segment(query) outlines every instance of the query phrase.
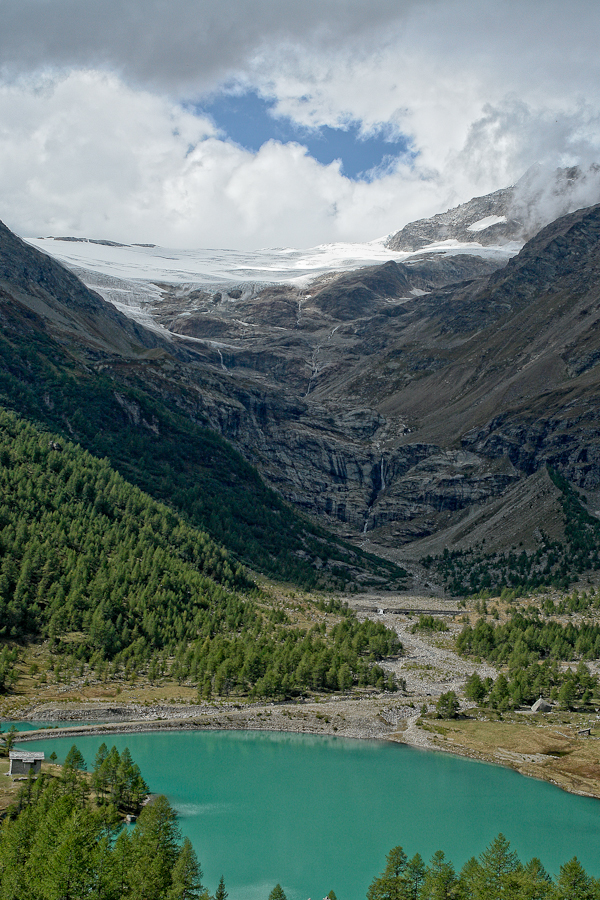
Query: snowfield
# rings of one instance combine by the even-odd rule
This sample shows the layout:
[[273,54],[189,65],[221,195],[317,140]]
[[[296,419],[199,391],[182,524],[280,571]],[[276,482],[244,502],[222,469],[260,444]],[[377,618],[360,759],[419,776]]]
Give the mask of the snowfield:
[[507,222],[507,217],[505,216],[490,215],[473,223],[467,227],[467,230],[471,232],[480,232],[496,224]]
[[225,249],[168,249],[152,245],[124,244],[81,238],[46,237],[27,240],[31,244],[71,269],[84,283],[131,318],[148,327],[164,330],[154,321],[153,308],[161,299],[161,289],[168,285],[181,285],[190,290],[200,289],[215,292],[221,290],[241,289],[246,296],[272,284],[291,284],[302,289],[324,273],[348,271],[393,260],[403,262],[427,254],[455,255],[464,253],[506,261],[521,249],[521,245],[515,242],[498,247],[484,247],[475,241],[466,243],[450,240],[434,243],[414,253],[388,250],[385,245],[386,237],[366,243],[330,243],[307,249],[271,248],[248,251]]
[[246,282],[267,283],[292,283],[300,287],[326,272],[345,271],[395,260],[399,262],[432,252],[450,255],[468,253],[486,257],[507,259],[518,251],[522,245],[514,243],[498,247],[484,247],[476,242],[462,243],[452,240],[432,244],[414,253],[393,251],[385,248],[385,237],[366,243],[330,243],[307,249],[270,248],[247,251],[224,249],[175,250],[155,246],[123,245],[92,241],[86,239],[36,238],[27,241],[72,269],[82,269],[120,279],[159,283],[188,284],[219,288]]

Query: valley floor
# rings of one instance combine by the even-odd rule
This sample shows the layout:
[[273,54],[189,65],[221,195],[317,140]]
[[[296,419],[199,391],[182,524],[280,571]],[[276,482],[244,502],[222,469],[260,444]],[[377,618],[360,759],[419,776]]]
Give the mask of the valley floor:
[[[358,739],[391,740],[423,749],[441,751],[495,763],[553,783],[570,792],[600,798],[600,716],[591,712],[579,713],[560,710],[544,715],[524,710],[503,714],[477,708],[462,697],[460,718],[453,720],[435,719],[435,704],[440,694],[453,689],[461,696],[466,677],[476,670],[482,678],[498,674],[491,666],[463,659],[453,651],[453,639],[463,626],[469,611],[459,610],[455,603],[443,599],[402,594],[349,595],[346,599],[360,617],[377,618],[396,630],[404,646],[404,655],[385,664],[405,683],[405,689],[396,693],[356,693],[339,696],[320,696],[296,702],[249,703],[245,702],[198,703],[195,691],[172,683],[169,688],[139,684],[121,691],[108,684],[92,699],[75,690],[62,697],[55,690],[46,699],[29,697],[27,704],[3,709],[3,715],[65,725],[53,728],[52,736],[76,737],[91,732],[106,734],[172,729],[233,729],[268,730],[328,735]],[[420,613],[435,613],[447,623],[448,632],[411,633]],[[47,729],[23,735],[27,741],[48,737]],[[590,729],[589,737],[577,734],[584,729]]]

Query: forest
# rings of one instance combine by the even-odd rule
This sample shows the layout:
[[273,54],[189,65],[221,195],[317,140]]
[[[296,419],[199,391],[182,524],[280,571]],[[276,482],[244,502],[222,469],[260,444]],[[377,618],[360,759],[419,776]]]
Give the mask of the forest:
[[[0,331],[0,404],[39,426],[73,440],[98,458],[105,458],[125,479],[183,516],[190,524],[207,532],[215,542],[227,548],[234,559],[255,570],[307,589],[343,589],[356,583],[400,585],[406,573],[401,567],[347,544],[293,510],[276,492],[267,487],[255,470],[230,444],[205,425],[201,412],[192,417],[179,412],[175,401],[151,394],[153,380],[149,370],[143,384],[138,376],[131,385],[126,363],[110,376],[103,366],[84,366],[47,335],[24,324],[22,330]],[[135,422],[127,410],[135,411]]]
[[383,658],[402,652],[396,634],[379,623],[360,622],[345,608],[329,630],[320,624],[309,630],[293,626],[284,610],[268,609],[261,591],[227,551],[164,504],[158,503],[115,471],[106,459],[100,460],[71,443],[37,429],[7,411],[0,411],[0,637],[6,642],[0,654],[0,688],[9,689],[19,644],[31,639],[48,639],[54,658],[53,673],[56,680],[89,670],[98,678],[131,677],[143,672],[152,679],[165,674],[197,684],[200,697],[234,694],[255,697],[286,697],[308,690],[346,690],[354,685],[394,689],[395,681],[378,664]]
[[[182,840],[175,813],[164,796],[155,797],[152,802],[141,806],[149,791],[127,748],[121,754],[102,745],[98,752],[90,778],[85,774],[86,764],[77,747],[72,747],[58,777],[46,774],[28,778],[0,826],[0,896],[5,900],[78,900],[85,897],[107,900],[208,900],[208,895],[201,883],[202,874],[190,840]],[[125,827],[123,813],[130,809],[140,813],[133,830]]]
[[477,858],[471,857],[458,873],[442,851],[437,851],[427,865],[418,852],[410,860],[399,845],[388,853],[384,871],[374,879],[367,893],[367,900],[598,900],[600,896],[600,881],[588,875],[575,857],[561,866],[558,875],[554,878],[549,875],[536,857],[523,864],[505,836],[500,833]]
[[[482,680],[474,674],[466,684],[466,695],[470,699],[481,701],[487,697],[492,707],[501,710],[532,703],[541,696],[557,701],[565,708],[574,708],[575,704],[587,705],[598,689],[598,678],[590,673],[584,661],[600,657],[600,625],[590,622],[562,624],[554,619],[544,617],[533,605],[527,612],[514,611],[506,623],[491,623],[481,617],[473,627],[466,625],[456,639],[457,651],[463,655],[486,660],[497,666],[507,666],[507,675],[500,674],[494,683],[491,679]],[[577,669],[561,669],[559,662],[580,659]],[[549,615],[557,608],[551,599],[546,605]],[[579,595],[573,595],[571,606],[580,606]],[[570,602],[562,600],[563,609]]]

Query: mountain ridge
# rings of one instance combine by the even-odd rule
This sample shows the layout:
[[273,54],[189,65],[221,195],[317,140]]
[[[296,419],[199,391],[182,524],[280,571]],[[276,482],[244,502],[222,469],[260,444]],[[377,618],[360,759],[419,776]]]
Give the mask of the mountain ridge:
[[[162,283],[151,307],[154,323],[166,332],[171,352],[137,361],[116,356],[101,361],[102,371],[130,389],[139,386],[189,420],[203,423],[233,443],[286,500],[358,544],[364,542],[381,554],[409,559],[411,543],[428,539],[455,544],[464,521],[476,510],[518,509],[521,494],[544,510],[542,482],[527,480],[549,465],[595,500],[600,494],[600,434],[593,415],[600,399],[600,290],[598,286],[600,206],[578,210],[544,227],[503,267],[477,257],[430,255],[321,277],[308,286],[274,285],[251,292],[211,293],[191,286]],[[535,549],[539,525],[532,521],[523,542]],[[494,541],[511,545],[510,529]]]
[[588,168],[577,166],[560,168],[550,173],[544,172],[540,166],[532,166],[515,184],[475,198],[431,217],[414,221],[387,238],[385,244],[390,250],[414,252],[433,244],[450,241],[487,247],[513,244],[519,247],[532,238],[544,227],[557,219],[586,206],[600,201],[598,180],[599,166],[592,163]]
[[4,315],[17,312],[36,315],[44,327],[64,340],[82,338],[98,352],[115,352],[125,355],[138,355],[165,345],[150,332],[122,314],[112,305],[107,306],[103,298],[89,289],[75,276],[51,257],[37,251],[10,231],[4,224],[0,221],[0,296]]
[[[298,516],[271,490],[235,449],[210,428],[207,415],[199,408],[183,412],[180,400],[169,391],[171,371],[185,370],[190,358],[185,346],[159,340],[154,333],[130,321],[100,297],[89,292],[73,275],[34,248],[23,244],[5,229],[0,231],[6,256],[17,254],[16,275],[6,264],[0,306],[0,402],[26,418],[76,440],[97,456],[108,457],[122,475],[159,500],[169,503],[212,534],[213,539],[228,546],[235,559],[265,573],[312,586],[340,586],[359,577],[379,584],[384,576],[396,584],[404,570],[343,545],[329,533]],[[41,278],[34,277],[39,262]],[[60,290],[64,272],[66,289]],[[52,278],[44,277],[49,268]]]

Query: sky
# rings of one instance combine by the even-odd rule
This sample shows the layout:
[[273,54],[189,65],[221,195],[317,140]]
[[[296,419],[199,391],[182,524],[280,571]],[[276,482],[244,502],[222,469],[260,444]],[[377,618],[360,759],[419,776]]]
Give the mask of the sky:
[[338,241],[371,241],[398,230],[406,223],[516,182],[526,171],[534,172],[547,219],[557,213],[550,184],[556,168],[578,165],[591,174],[581,182],[577,202],[582,206],[600,201],[600,180],[592,164],[600,163],[600,3],[591,0],[509,0],[137,0],[0,0],[0,219],[23,237],[69,235],[182,248],[308,247]]

